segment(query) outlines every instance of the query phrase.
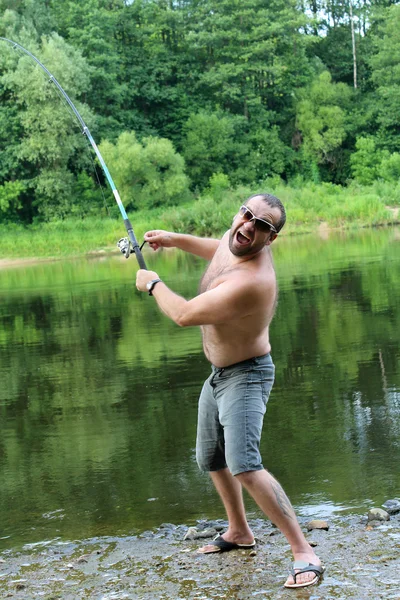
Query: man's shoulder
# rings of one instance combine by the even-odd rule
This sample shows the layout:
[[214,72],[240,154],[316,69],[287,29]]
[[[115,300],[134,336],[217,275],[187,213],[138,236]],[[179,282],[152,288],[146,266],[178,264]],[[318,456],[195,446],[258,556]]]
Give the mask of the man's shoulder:
[[232,283],[243,291],[243,293],[259,294],[263,294],[276,288],[276,279],[274,269],[258,269],[246,268],[242,266],[238,266],[224,272],[221,277],[219,283]]

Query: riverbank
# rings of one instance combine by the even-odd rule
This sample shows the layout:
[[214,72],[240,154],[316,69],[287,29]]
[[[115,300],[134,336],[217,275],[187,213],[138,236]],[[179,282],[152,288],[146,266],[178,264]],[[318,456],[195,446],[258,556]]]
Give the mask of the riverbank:
[[[262,185],[260,189],[267,189],[282,199],[287,211],[287,222],[281,236],[314,232],[322,236],[332,230],[343,230],[399,224],[400,187],[379,182],[370,187],[352,186],[345,188],[331,184],[320,184],[302,183],[297,186],[271,181]],[[115,251],[117,240],[127,234],[116,207],[112,206],[111,217],[78,219],[74,218],[25,226],[14,223],[0,226],[0,259],[5,260],[27,258],[58,258],[78,256],[101,252]],[[166,210],[161,208],[149,211],[131,212],[130,216],[137,238],[140,244],[147,230],[162,228],[205,236],[220,236],[230,225],[233,215],[244,199],[253,193],[254,189],[242,186],[232,190],[213,189],[188,204]]]
[[[315,530],[308,532],[306,519],[300,520],[307,537],[327,568],[320,585],[301,590],[288,590],[283,587],[292,560],[288,545],[283,535],[268,522],[258,519],[250,522],[258,544],[253,551],[236,551],[215,555],[202,555],[195,552],[205,539],[184,540],[188,526],[165,524],[155,531],[121,538],[108,537],[66,542],[55,540],[25,546],[21,551],[5,551],[0,556],[0,590],[2,598],[36,598],[72,600],[117,600],[122,599],[159,600],[194,599],[199,600],[228,599],[242,600],[253,598],[286,600],[290,598],[387,600],[399,598],[400,540],[400,514],[392,515],[389,522],[368,524],[365,516],[355,515],[335,517],[329,521],[329,530]],[[223,529],[227,523],[217,521],[212,523],[200,522],[197,529]]]

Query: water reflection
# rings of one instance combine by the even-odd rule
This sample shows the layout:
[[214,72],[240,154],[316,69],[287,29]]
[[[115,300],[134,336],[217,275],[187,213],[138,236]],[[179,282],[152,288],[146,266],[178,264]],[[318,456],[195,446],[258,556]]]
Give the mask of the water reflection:
[[[55,537],[70,538],[106,534],[124,534],[156,526],[163,522],[189,522],[199,517],[222,517],[221,507],[207,478],[198,472],[194,457],[197,396],[210,367],[202,355],[199,330],[178,328],[159,312],[152,298],[136,292],[133,283],[136,264],[118,257],[100,261],[84,260],[42,264],[0,271],[0,467],[2,486],[0,503],[3,519],[3,547]],[[263,462],[279,478],[301,514],[325,517],[336,511],[359,510],[367,500],[378,503],[399,494],[400,318],[397,306],[400,289],[400,256],[395,229],[333,236],[328,240],[301,237],[280,240],[274,252],[280,287],[279,303],[271,334],[278,379],[269,402],[262,443]],[[187,297],[195,294],[203,262],[174,251],[158,255],[149,254],[148,261],[176,291]],[[248,508],[258,514],[251,501]]]

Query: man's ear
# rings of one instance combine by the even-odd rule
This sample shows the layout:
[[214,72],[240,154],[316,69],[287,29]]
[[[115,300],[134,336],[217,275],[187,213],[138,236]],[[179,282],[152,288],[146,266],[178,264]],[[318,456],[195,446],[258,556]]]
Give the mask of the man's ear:
[[266,241],[265,245],[268,246],[276,239],[278,235],[277,233],[272,233],[271,231],[271,234],[267,241]]

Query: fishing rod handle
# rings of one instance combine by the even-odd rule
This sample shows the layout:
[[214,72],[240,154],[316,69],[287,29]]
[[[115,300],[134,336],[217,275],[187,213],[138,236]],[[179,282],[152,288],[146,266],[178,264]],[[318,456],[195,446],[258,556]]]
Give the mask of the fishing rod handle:
[[137,241],[131,224],[129,218],[123,220],[128,234],[129,239],[132,245],[133,250],[135,253],[136,258],[141,269],[148,270],[145,262],[139,245]]

